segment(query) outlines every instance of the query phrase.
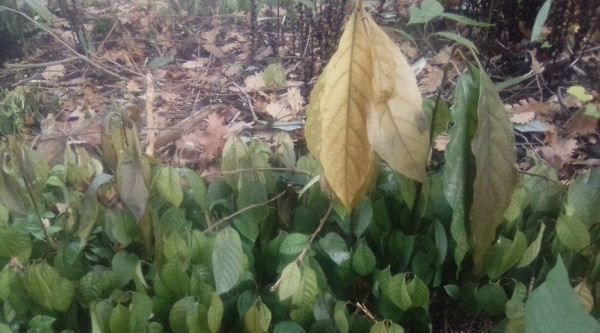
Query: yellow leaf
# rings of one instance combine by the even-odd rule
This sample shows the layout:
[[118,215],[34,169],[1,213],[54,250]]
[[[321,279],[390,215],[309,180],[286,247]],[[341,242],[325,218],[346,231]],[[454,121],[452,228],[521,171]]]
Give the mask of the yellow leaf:
[[373,86],[374,98],[372,106],[367,110],[367,129],[370,142],[379,156],[393,168],[405,176],[422,183],[427,182],[426,166],[429,153],[429,126],[421,106],[422,100],[413,71],[398,47],[387,35],[371,18],[368,14],[364,13],[365,17],[364,22],[367,27],[373,51]]
[[[372,101],[372,59],[369,36],[363,23],[364,11],[360,9],[353,12],[347,24],[338,49],[331,59],[311,96],[311,104],[308,109],[307,134],[307,146],[322,164],[325,177],[330,187],[346,208],[350,210],[355,202],[359,201],[359,193],[373,172],[372,164],[374,156],[372,147],[369,143],[366,126],[366,111]],[[317,117],[311,120],[311,116]]]

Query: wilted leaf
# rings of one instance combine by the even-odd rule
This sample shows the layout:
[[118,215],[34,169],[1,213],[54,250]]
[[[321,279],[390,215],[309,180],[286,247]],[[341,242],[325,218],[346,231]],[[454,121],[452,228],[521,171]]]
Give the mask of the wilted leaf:
[[453,210],[451,226],[450,230],[456,245],[454,252],[454,259],[459,268],[466,254],[470,248],[467,231],[469,208],[473,200],[473,178],[468,176],[473,174],[475,167],[475,159],[472,153],[470,144],[477,128],[477,110],[479,95],[479,76],[472,73],[460,78],[456,88],[456,102],[452,109],[451,115],[454,125],[450,131],[450,141],[445,149],[446,162],[444,170],[444,194]]
[[[361,16],[366,27],[372,49],[373,65],[373,99],[367,110],[367,129],[370,142],[380,157],[401,174],[407,177],[423,183],[427,182],[426,167],[429,150],[429,125],[422,108],[422,101],[415,77],[408,63],[398,47],[372,19],[367,13],[361,12]],[[363,65],[368,67],[368,62]]]
[[496,236],[496,228],[502,223],[504,212],[510,203],[512,194],[517,181],[516,154],[514,135],[508,115],[500,98],[491,81],[484,72],[471,67],[471,73],[480,77],[480,83],[478,109],[478,123],[476,132],[472,142],[472,148],[476,163],[476,174],[474,182],[473,203],[470,213],[470,232],[475,244],[473,256],[475,267],[475,272],[479,272],[482,266],[484,256]]
[[348,210],[362,198],[357,197],[359,191],[370,176],[372,162],[374,157],[372,148],[368,141],[366,122],[366,111],[369,106],[372,93],[372,88],[369,81],[372,77],[372,59],[369,36],[362,19],[367,14],[356,8],[350,18],[340,41],[338,49],[325,69],[311,95],[311,102],[307,111],[306,135],[308,146],[314,156],[321,162],[328,185]]

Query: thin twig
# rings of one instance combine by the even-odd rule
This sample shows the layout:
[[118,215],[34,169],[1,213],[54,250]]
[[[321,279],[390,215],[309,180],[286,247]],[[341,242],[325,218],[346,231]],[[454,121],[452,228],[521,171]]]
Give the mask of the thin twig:
[[30,64],[6,64],[6,68],[9,69],[21,69],[34,68],[52,66],[56,65],[69,63],[81,59],[78,57],[71,57],[69,58],[62,59],[60,60],[47,62]]
[[358,302],[357,301],[354,305],[370,319],[374,322],[377,322],[377,320],[373,314],[362,304]]
[[204,229],[203,233],[207,233],[213,230],[221,224],[248,211],[258,207],[264,206],[278,199],[288,192],[287,191],[283,191],[274,197],[264,202],[248,206],[228,216],[222,218],[211,225],[205,230]]
[[257,117],[252,104],[252,100],[246,91],[241,88],[236,82],[232,82],[233,85],[237,87],[240,92],[246,97],[249,107],[250,110],[253,116],[255,122],[263,124],[266,124],[266,122],[260,121]]
[[81,54],[75,50],[67,43],[58,36],[48,28],[33,19],[26,14],[20,11],[4,6],[0,6],[0,9],[15,13],[23,17],[44,31],[49,34],[62,44],[71,52],[75,54],[77,58],[86,62],[92,66],[113,77],[117,78],[121,80],[126,80],[128,79],[117,73],[115,73],[107,69],[96,63],[87,57]]

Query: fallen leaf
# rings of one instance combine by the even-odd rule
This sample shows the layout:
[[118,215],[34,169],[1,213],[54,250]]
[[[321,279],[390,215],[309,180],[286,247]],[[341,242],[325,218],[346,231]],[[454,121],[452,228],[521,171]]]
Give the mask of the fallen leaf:
[[531,111],[524,111],[526,112],[513,113],[510,115],[510,119],[511,123],[516,124],[525,124],[529,122],[534,119],[535,115],[535,112]]
[[42,77],[47,80],[54,81],[55,81],[64,76],[66,71],[64,66],[60,64],[56,65],[54,65],[46,67],[45,71],[42,73]]
[[439,67],[427,66],[427,74],[424,75],[419,84],[419,89],[423,94],[431,93],[437,91],[438,87],[441,85],[443,77],[443,71]]
[[571,138],[565,139],[559,136],[555,130],[546,132],[546,145],[537,149],[536,152],[553,167],[557,170],[560,170],[564,165],[572,160],[572,154],[578,145],[576,140]]

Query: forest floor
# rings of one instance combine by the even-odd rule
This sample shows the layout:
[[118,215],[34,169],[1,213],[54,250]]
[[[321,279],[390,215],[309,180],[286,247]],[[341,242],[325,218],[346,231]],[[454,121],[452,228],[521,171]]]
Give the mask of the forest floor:
[[[21,23],[27,36],[26,56],[8,58],[0,69],[0,87],[5,97],[11,93],[24,95],[32,106],[16,120],[4,104],[0,110],[1,136],[9,134],[11,127],[35,147],[50,164],[61,163],[66,146],[83,148],[92,155],[99,155],[103,120],[109,111],[122,111],[141,125],[142,148],[149,154],[171,165],[192,167],[209,180],[219,174],[219,159],[227,137],[238,134],[253,135],[274,145],[273,136],[284,130],[294,139],[299,152],[306,152],[303,131],[305,112],[311,89],[335,48],[343,25],[344,12],[338,4],[319,7],[315,13],[310,1],[296,1],[287,8],[263,6],[254,16],[245,8],[204,8],[205,15],[194,15],[166,0],[99,1],[93,5],[82,5],[76,12],[49,7],[56,15],[45,31],[40,30],[41,24],[24,18]],[[473,56],[465,49],[451,57],[452,41],[432,38],[434,32],[449,30],[460,34],[480,47],[480,59],[492,79],[499,85],[510,80],[516,84],[504,88],[500,93],[514,127],[520,154],[519,169],[526,171],[532,157],[542,158],[556,169],[559,178],[566,183],[584,169],[600,165],[599,119],[600,95],[593,83],[594,77],[581,68],[600,67],[599,36],[564,73],[562,82],[548,82],[546,72],[555,59],[537,55],[538,49],[521,40],[497,50],[485,43],[485,28],[468,28],[454,22],[441,21],[428,27],[408,30],[412,40],[397,29],[387,29],[417,72],[418,84],[424,97],[432,98],[439,92],[448,105],[452,105],[456,80]],[[405,27],[410,15],[410,8],[421,1],[394,2],[374,1],[373,14],[383,26]],[[488,328],[493,319],[485,318],[472,319],[446,312],[440,318],[447,332],[468,332]],[[449,137],[444,132],[435,139],[435,156],[441,156]],[[447,298],[437,300],[438,307],[453,309]],[[78,29],[88,37],[87,44],[76,37]],[[441,80],[448,63],[447,82]]]

